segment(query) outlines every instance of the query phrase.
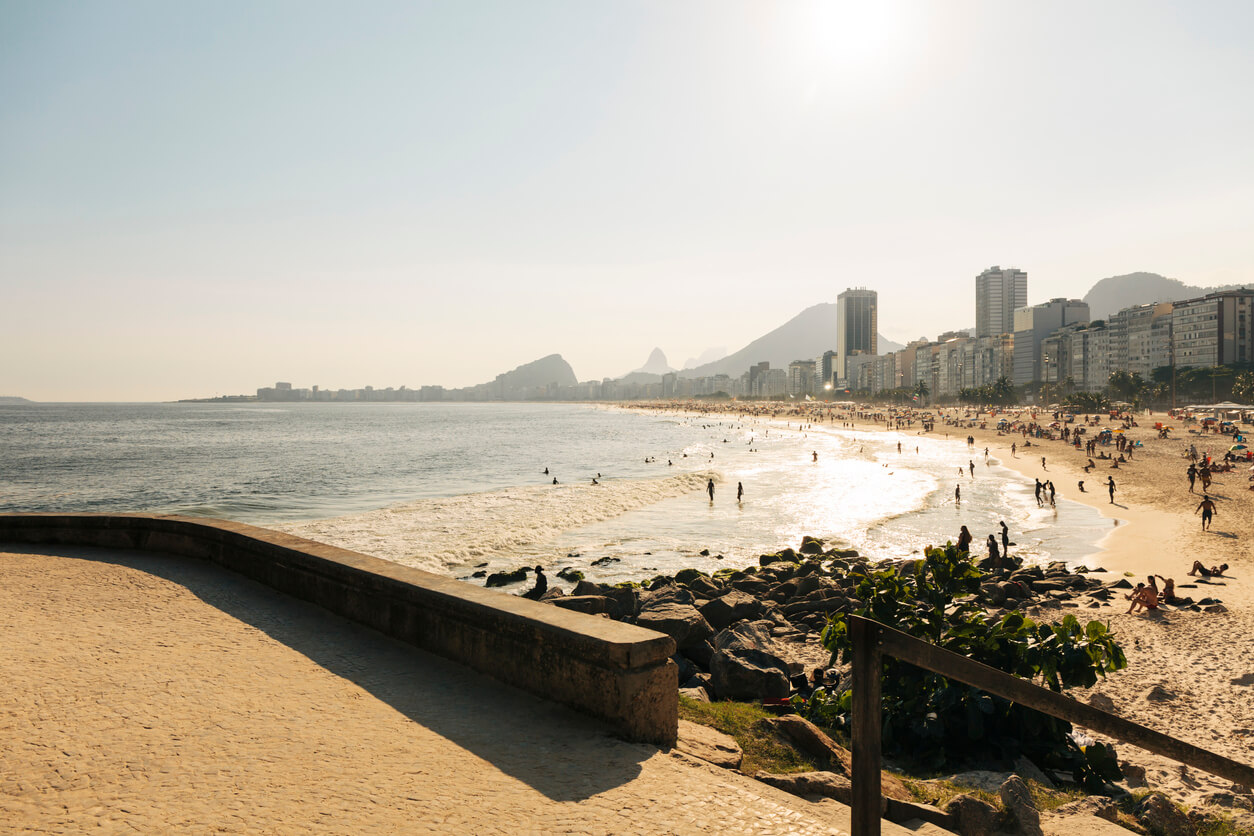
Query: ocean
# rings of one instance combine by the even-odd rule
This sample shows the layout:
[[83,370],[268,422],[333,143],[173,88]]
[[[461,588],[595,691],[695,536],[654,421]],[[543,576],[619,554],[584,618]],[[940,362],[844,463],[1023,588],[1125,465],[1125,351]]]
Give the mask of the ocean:
[[[469,581],[475,571],[543,564],[550,575],[571,566],[595,581],[638,580],[688,567],[710,570],[757,563],[757,558],[812,535],[876,558],[904,557],[956,537],[960,525],[968,525],[978,545],[1006,519],[1018,552],[1031,562],[1085,562],[1112,524],[1086,506],[1060,499],[1056,508],[1037,509],[1031,482],[943,433],[856,431],[816,423],[812,428],[724,415],[697,416],[573,404],[380,404],[48,404],[0,406],[0,512],[148,512],[224,518],[282,530]],[[705,492],[709,479],[716,483],[713,503]],[[744,484],[744,501],[736,502],[737,483]],[[954,485],[961,485],[962,502],[954,503]]]

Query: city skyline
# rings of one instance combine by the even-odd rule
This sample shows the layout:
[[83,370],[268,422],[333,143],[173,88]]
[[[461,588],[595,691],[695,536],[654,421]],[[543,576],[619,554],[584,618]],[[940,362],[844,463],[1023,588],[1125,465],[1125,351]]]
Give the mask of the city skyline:
[[1254,10],[1241,3],[1063,3],[1037,8],[984,2],[882,3],[499,4],[374,4],[362,11],[324,2],[253,7],[0,3],[0,275],[8,315],[1,339],[0,393],[40,400],[165,400],[246,391],[259,380],[320,380],[326,385],[476,385],[521,362],[560,352],[584,380],[623,375],[659,345],[676,366],[716,345],[731,350],[799,310],[861,285],[879,291],[879,332],[898,343],[976,324],[970,279],[991,264],[1014,265],[1030,275],[1027,304],[1081,296],[1100,278],[1148,269],[1201,287],[1248,283],[1254,258],[1254,166],[1247,153],[1254,115],[1241,104],[1254,77],[1254,59],[1242,40]]

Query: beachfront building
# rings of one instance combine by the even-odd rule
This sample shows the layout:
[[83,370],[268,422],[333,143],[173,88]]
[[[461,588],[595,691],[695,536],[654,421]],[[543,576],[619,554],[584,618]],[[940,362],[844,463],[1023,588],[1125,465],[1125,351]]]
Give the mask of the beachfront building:
[[872,355],[878,354],[877,326],[877,291],[861,288],[851,288],[838,295],[837,304],[837,351],[835,376],[839,381],[848,379],[847,362],[855,350]]
[[815,392],[820,394],[828,390],[829,385],[834,388],[836,382],[837,354],[836,350],[827,350],[815,359]]
[[1171,344],[1174,355],[1174,365],[1179,368],[1216,366],[1216,365],[1254,362],[1254,350],[1251,315],[1254,310],[1254,291],[1241,289],[1215,293],[1202,297],[1173,303],[1171,317]]
[[789,363],[788,376],[788,394],[797,397],[815,394],[815,378],[816,360],[797,360]]
[[1089,322],[1089,305],[1081,300],[1057,298],[1042,304],[1020,308],[1015,311],[1014,340],[1013,383],[1017,386],[1042,381],[1041,356],[1041,344],[1047,337],[1065,326]]
[[1002,269],[998,265],[987,269],[976,277],[976,337],[994,337],[1014,331],[1014,311],[1027,306],[1027,273],[1014,268]]
[[[757,374],[752,376],[749,394],[758,397],[780,398],[788,394],[788,375],[785,369],[772,369],[768,367],[760,370]],[[759,367],[768,364],[762,363]]]

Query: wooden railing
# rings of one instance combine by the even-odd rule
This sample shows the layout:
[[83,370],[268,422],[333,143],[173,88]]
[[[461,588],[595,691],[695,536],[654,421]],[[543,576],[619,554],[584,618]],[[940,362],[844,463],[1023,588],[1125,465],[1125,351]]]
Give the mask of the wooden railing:
[[852,762],[852,836],[877,836],[880,832],[881,800],[881,693],[882,658],[885,654],[1052,716],[1132,744],[1247,787],[1254,787],[1254,767],[1232,760],[1073,699],[860,616],[848,616],[853,650]]

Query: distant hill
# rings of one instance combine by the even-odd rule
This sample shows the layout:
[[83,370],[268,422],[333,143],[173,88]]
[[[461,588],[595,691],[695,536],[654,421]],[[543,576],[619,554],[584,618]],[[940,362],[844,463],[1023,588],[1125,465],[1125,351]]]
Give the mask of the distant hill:
[[1091,319],[1105,319],[1119,310],[1132,306],[1164,301],[1179,301],[1238,286],[1205,287],[1188,285],[1179,280],[1148,272],[1136,272],[1129,274],[1105,278],[1097,282],[1082,299],[1089,305]]
[[24,398],[16,396],[0,396],[0,405],[30,404],[34,402]]
[[633,372],[659,376],[676,370],[669,366],[665,355],[660,348],[655,347],[651,353],[645,365]]
[[[837,303],[820,303],[805,310],[784,324],[750,343],[742,349],[719,360],[681,371],[683,377],[699,377],[723,374],[738,376],[755,363],[767,360],[773,368],[786,368],[789,363],[796,360],[814,359],[827,350],[836,350]],[[878,347],[880,354],[903,348],[880,335]]]
[[578,381],[570,365],[558,354],[554,354],[520,366],[497,377],[497,383],[507,389],[541,387],[556,384],[560,386],[574,386]]
[[725,347],[714,347],[705,350],[699,357],[693,358],[689,358],[684,364],[683,369],[691,369],[709,363],[715,362],[721,359],[727,355],[727,351]]

